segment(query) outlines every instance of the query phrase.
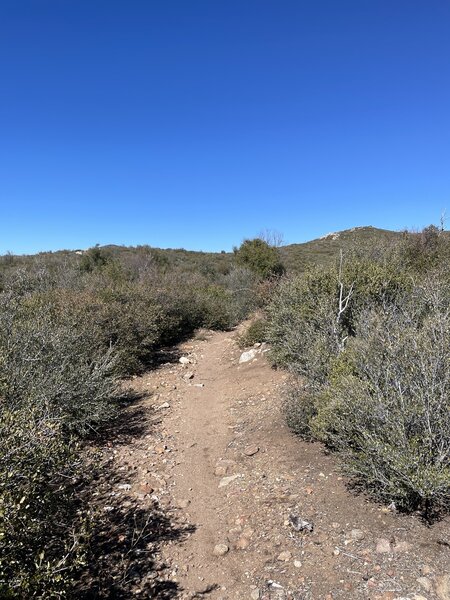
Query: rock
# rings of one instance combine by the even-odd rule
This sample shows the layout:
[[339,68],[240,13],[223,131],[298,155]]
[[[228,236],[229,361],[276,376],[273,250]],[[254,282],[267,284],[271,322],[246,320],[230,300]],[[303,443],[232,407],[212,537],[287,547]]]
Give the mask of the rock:
[[391,551],[391,546],[389,540],[382,538],[378,540],[377,539],[376,552],[380,554],[386,553],[390,553]]
[[283,562],[288,562],[292,557],[292,556],[291,552],[287,551],[283,551],[278,555],[277,560]]
[[433,573],[433,569],[428,565],[423,565],[423,567],[421,569],[422,574],[425,576],[429,575]]
[[446,574],[436,578],[435,591],[436,594],[440,600],[450,600],[450,574]]
[[297,560],[294,560],[294,564],[293,562],[295,568],[301,568],[302,566],[302,565],[301,561]]
[[351,532],[351,538],[356,541],[360,541],[364,539],[366,537],[365,536],[364,532],[360,529],[352,529]]
[[184,380],[190,380],[194,378],[194,373],[192,372],[188,372],[184,374],[183,377]]
[[257,352],[254,348],[250,350],[242,353],[239,359],[239,364],[245,363],[250,361],[254,359],[256,356]]
[[393,551],[397,553],[407,552],[410,550],[411,546],[412,545],[405,541],[398,541],[394,546]]
[[157,409],[166,409],[170,408],[170,404],[168,402],[164,402],[164,403],[158,406]]
[[180,356],[179,362],[184,365],[190,364],[190,360],[187,357],[183,356],[181,358]]
[[289,521],[292,526],[295,530],[300,532],[303,531],[307,531],[311,533],[313,531],[314,527],[313,523],[303,519],[301,517],[294,515],[290,514],[292,515],[289,515]]
[[184,509],[188,507],[190,503],[190,500],[180,500],[178,503],[178,507]]
[[432,584],[431,580],[426,577],[420,577],[416,579],[416,580],[423,589],[428,592],[432,591]]
[[119,490],[129,491],[131,489],[131,485],[129,484],[118,484],[117,486]]
[[260,598],[260,591],[259,589],[255,589],[251,592],[250,596],[252,600],[259,600]]
[[237,479],[241,477],[241,475],[240,474],[236,474],[234,475],[222,478],[218,486],[220,488],[227,486],[232,482]]
[[236,543],[236,548],[242,550],[246,549],[250,544],[250,540],[244,536],[241,536]]
[[214,548],[213,552],[214,556],[223,556],[229,552],[229,548],[228,545],[221,543],[222,544],[217,544]]
[[259,447],[255,445],[248,445],[244,450],[244,454],[247,456],[252,456],[259,452]]

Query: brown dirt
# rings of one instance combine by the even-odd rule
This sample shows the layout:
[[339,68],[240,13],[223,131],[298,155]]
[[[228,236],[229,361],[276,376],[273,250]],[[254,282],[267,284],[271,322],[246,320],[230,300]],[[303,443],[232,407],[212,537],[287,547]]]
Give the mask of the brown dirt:
[[[390,600],[397,598],[449,600],[445,575],[450,572],[450,522],[448,518],[428,528],[417,516],[403,516],[351,492],[340,475],[335,457],[326,455],[321,445],[302,442],[286,429],[280,411],[280,398],[286,375],[270,368],[262,352],[251,362],[238,365],[241,352],[235,342],[236,333],[206,333],[203,338],[181,345],[173,361],[132,381],[132,388],[144,395],[138,404],[142,431],[107,449],[115,472],[130,482],[131,488],[124,491],[116,481],[114,494],[121,502],[158,507],[183,535],[168,535],[153,547],[158,578],[168,584],[148,591],[143,576],[133,582],[132,593],[135,597],[182,598],[205,597],[217,600],[262,598],[323,599],[369,599]],[[288,521],[290,513],[314,523],[314,532],[296,532]],[[223,543],[230,549],[224,556],[214,556],[214,547]],[[184,366],[177,361],[181,354],[192,362]],[[234,480],[220,487],[223,477],[234,476]],[[130,414],[137,414],[135,405],[129,408]]]

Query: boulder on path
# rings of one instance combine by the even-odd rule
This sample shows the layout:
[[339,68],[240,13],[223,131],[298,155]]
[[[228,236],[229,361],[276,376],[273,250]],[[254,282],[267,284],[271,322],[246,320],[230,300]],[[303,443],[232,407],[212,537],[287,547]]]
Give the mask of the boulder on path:
[[229,549],[228,545],[221,543],[222,544],[217,544],[214,548],[213,552],[214,556],[223,556],[228,553]]
[[239,364],[245,363],[250,361],[254,359],[255,358],[257,354],[257,350],[253,349],[247,351],[242,353],[239,359]]

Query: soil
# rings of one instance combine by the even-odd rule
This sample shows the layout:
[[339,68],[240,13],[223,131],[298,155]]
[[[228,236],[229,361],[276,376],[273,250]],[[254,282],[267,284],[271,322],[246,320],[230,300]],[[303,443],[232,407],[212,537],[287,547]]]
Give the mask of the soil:
[[[141,398],[126,410],[128,429],[102,449],[112,474],[107,494],[100,498],[114,497],[104,511],[154,510],[167,523],[158,534],[150,530],[153,520],[122,534],[133,538],[129,548],[138,548],[136,541],[144,541],[153,561],[148,571],[129,569],[129,597],[145,598],[209,598],[213,600],[286,598],[297,599],[357,599],[390,600],[397,598],[450,600],[450,518],[428,526],[416,515],[402,515],[353,492],[339,472],[337,458],[326,454],[321,444],[302,442],[286,428],[280,408],[286,374],[269,367],[264,346],[255,349],[255,359],[239,365],[240,350],[236,343],[236,332],[205,332],[167,354],[168,362],[130,382],[130,386]],[[297,531],[300,518],[309,524]],[[183,365],[178,358],[185,357],[190,361]]]

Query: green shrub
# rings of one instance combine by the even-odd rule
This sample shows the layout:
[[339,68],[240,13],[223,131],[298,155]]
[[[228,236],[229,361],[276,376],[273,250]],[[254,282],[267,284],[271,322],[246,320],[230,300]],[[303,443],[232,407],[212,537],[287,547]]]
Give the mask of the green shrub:
[[70,323],[60,323],[56,307],[43,300],[46,295],[10,292],[0,294],[0,594],[11,597],[61,597],[70,586],[72,579],[84,560],[88,518],[86,510],[82,510],[75,490],[83,476],[79,448],[76,439],[94,430],[115,413],[116,384],[114,374],[114,355],[112,351],[100,352],[94,338],[95,332],[91,329],[74,329]]
[[[384,501],[394,501],[397,506],[408,510],[419,508],[427,513],[449,505],[450,489],[450,284],[447,270],[435,271],[420,283],[413,284],[413,277],[393,273],[390,265],[352,262],[339,273],[321,270],[282,283],[268,311],[270,321],[268,330],[274,362],[288,368],[305,385],[292,385],[284,405],[288,424],[303,437],[319,439],[339,453],[344,470],[356,483]],[[345,310],[339,313],[340,283],[345,296],[351,290]]]
[[282,409],[287,424],[293,432],[307,440],[312,440],[316,438],[312,431],[311,426],[313,418],[317,415],[316,396],[306,383],[302,383],[300,379],[293,377],[288,383],[284,391]]
[[271,358],[276,365],[285,367],[298,376],[308,377],[311,385],[321,386],[325,384],[329,377],[332,362],[339,354],[345,345],[345,341],[355,333],[355,322],[361,310],[369,303],[383,305],[393,303],[412,285],[410,279],[403,274],[396,272],[391,264],[383,262],[379,263],[359,258],[348,258],[332,267],[318,268],[307,271],[304,275],[291,278],[281,283],[275,292],[273,299],[267,309],[269,318],[268,337],[271,347]]
[[277,248],[268,244],[267,242],[259,238],[249,240],[244,240],[240,247],[234,249],[234,254],[237,265],[250,269],[255,274],[262,279],[266,279],[275,276],[283,275],[285,270],[281,260],[279,252]]
[[222,283],[229,294],[229,304],[230,324],[235,325],[242,321],[254,310],[260,305],[258,290],[259,282],[258,278],[250,269],[243,267],[235,267],[223,278]]
[[275,364],[286,368],[295,375],[308,378],[312,385],[322,385],[326,381],[331,360],[338,352],[337,340],[334,331],[336,318],[334,311],[335,299],[333,295],[335,284],[326,272],[316,271],[309,273],[303,277],[296,277],[286,280],[280,285],[267,309],[268,319],[267,337],[271,347],[270,358]]
[[444,310],[436,305],[423,316],[420,304],[425,297],[415,296],[414,300],[418,305],[404,305],[401,310],[390,308],[385,310],[373,309],[361,315],[358,324],[358,334],[351,346],[353,375],[344,375],[334,379],[317,405],[318,413],[313,419],[312,428],[316,435],[328,443],[340,453],[345,471],[382,500],[393,501],[400,507],[408,509],[420,508],[426,511],[448,505],[450,498],[450,378],[450,318],[448,305]]
[[238,338],[239,347],[244,348],[252,346],[256,343],[261,343],[267,341],[267,320],[263,317],[258,317],[250,323],[242,335]]

